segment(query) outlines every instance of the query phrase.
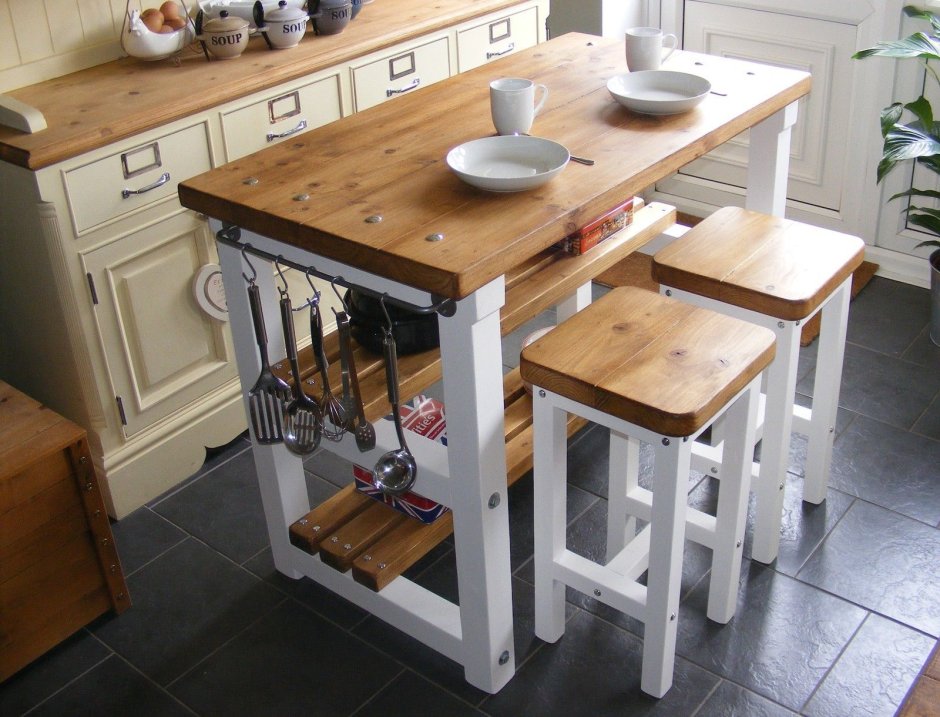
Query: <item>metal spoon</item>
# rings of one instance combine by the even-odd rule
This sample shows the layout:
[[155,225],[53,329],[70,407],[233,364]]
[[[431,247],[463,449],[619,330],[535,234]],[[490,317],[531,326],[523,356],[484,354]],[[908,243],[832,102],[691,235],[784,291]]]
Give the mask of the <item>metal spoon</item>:
[[372,473],[374,485],[388,495],[399,495],[409,490],[414,484],[417,474],[417,464],[406,444],[400,415],[397,361],[397,352],[394,338],[390,329],[386,329],[383,345],[385,356],[388,397],[391,404],[394,423],[400,445],[399,449],[392,450],[382,455],[376,463]]
[[596,162],[592,159],[585,158],[579,156],[569,155],[571,161],[585,165],[589,166],[593,166]]
[[334,311],[336,317],[340,354],[342,393],[341,403],[345,412],[346,420],[344,427],[349,431],[355,430],[356,410],[355,400],[351,392],[350,377],[352,359],[350,322],[349,315],[344,311],[338,312]]

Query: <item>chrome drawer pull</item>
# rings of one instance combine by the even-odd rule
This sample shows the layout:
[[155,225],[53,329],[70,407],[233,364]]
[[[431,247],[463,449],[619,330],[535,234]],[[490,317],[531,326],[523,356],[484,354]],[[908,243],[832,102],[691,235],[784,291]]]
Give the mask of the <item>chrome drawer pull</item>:
[[133,190],[125,188],[121,191],[122,198],[126,199],[133,195],[139,195],[150,191],[166,184],[170,179],[170,175],[168,172],[164,172],[157,181],[151,184],[136,190]]
[[281,133],[267,133],[266,138],[268,142],[269,142],[295,134],[307,128],[307,121],[303,119],[293,128]]
[[407,86],[400,89],[386,89],[386,97],[391,97],[397,94],[405,93],[418,87],[420,83],[420,78],[415,78],[410,85]]
[[486,52],[486,59],[490,59],[508,54],[514,50],[514,43],[510,43],[506,49],[502,51],[496,52]]

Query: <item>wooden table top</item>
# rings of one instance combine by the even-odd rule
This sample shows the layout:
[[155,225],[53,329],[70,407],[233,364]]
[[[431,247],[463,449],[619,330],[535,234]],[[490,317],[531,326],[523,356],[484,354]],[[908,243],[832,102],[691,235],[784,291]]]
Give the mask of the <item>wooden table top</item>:
[[[622,41],[572,33],[393,100],[180,183],[181,204],[211,217],[438,295],[460,299],[632,196],[808,93],[812,82],[805,72],[686,52],[676,52],[664,67],[706,76],[715,90],[692,112],[670,116],[643,116],[622,108],[605,89],[608,78],[626,71]],[[488,81],[501,76],[525,76],[548,86],[551,93],[531,132],[562,143],[574,154],[595,159],[594,167],[570,163],[562,173],[538,189],[512,194],[489,193],[466,185],[447,169],[444,156],[454,145],[494,133],[489,110]],[[384,218],[380,223],[365,222],[372,214]],[[429,242],[428,235],[444,234],[442,241]]]
[[128,57],[5,93],[43,112],[49,127],[32,135],[0,125],[0,160],[35,170],[221,104],[347,62],[355,58],[491,13],[512,8],[519,0],[398,0],[369,4],[341,34],[314,36],[311,31],[297,47],[275,51],[268,50],[261,36],[253,37],[243,55],[233,60],[207,62],[197,43],[182,51],[177,60],[150,62]]

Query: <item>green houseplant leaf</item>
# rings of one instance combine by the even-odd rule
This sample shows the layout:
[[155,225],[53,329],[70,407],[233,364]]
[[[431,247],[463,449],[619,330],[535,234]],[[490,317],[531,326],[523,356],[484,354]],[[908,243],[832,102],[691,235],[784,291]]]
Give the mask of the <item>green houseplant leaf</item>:
[[[924,93],[912,102],[904,103],[896,101],[881,111],[880,126],[883,139],[882,155],[877,167],[876,180],[880,184],[897,164],[911,161],[940,177],[940,123],[935,121],[932,106]],[[932,12],[912,6],[905,6],[902,12],[909,17],[929,21],[932,33],[916,32],[903,39],[878,42],[872,47],[856,52],[852,58],[885,57],[900,60],[915,60],[922,64],[927,74],[940,88],[940,77],[931,63],[940,60],[940,18]],[[940,209],[916,206],[909,203],[905,210],[908,224],[940,237]],[[917,197],[940,201],[940,190],[912,188],[891,196],[889,201]],[[916,246],[940,246],[940,241],[932,238]],[[912,119],[905,122],[905,114]]]

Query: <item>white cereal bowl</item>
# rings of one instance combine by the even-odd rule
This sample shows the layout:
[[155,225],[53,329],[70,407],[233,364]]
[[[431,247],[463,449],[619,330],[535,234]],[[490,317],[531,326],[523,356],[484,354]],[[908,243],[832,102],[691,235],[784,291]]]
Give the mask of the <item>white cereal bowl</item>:
[[653,115],[670,115],[689,111],[702,102],[711,90],[711,83],[702,77],[688,73],[664,70],[649,70],[628,73],[612,77],[606,85],[611,95],[623,106],[635,112]]
[[492,192],[518,192],[541,186],[558,174],[567,164],[570,158],[568,150],[562,144],[538,137],[509,135],[487,137],[467,142],[452,149],[446,156],[446,164],[460,179],[472,186]]

